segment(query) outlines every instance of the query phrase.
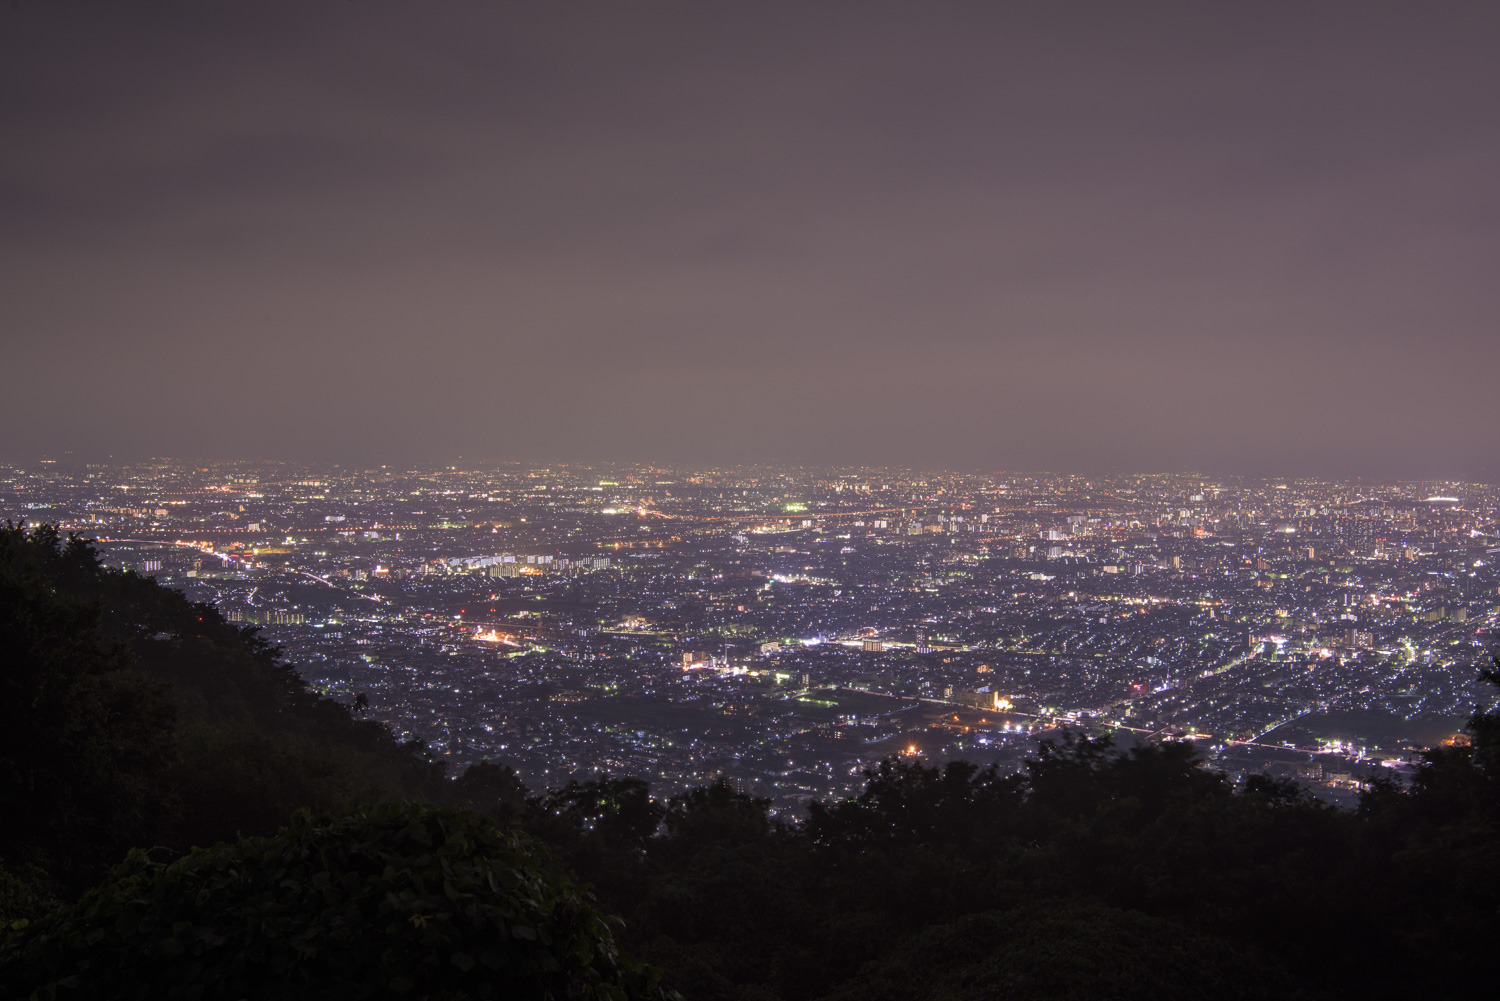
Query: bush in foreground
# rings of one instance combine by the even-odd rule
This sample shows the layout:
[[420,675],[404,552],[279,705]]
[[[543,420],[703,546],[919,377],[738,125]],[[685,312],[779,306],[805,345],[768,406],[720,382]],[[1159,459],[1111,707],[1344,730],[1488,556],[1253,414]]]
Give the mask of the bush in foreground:
[[662,998],[656,974],[617,951],[608,922],[576,889],[542,870],[530,842],[477,815],[441,808],[389,805],[347,818],[318,822],[304,816],[276,835],[196,850],[168,866],[135,852],[102,887],[36,923],[17,922],[0,946],[0,996],[52,998],[366,998]]

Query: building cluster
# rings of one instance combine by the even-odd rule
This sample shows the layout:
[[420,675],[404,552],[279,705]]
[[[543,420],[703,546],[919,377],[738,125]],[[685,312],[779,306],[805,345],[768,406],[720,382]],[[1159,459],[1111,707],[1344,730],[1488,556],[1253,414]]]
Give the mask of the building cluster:
[[1500,617],[1500,489],[1484,484],[1215,479],[1199,476],[1082,476],[849,469],[508,465],[411,469],[240,463],[77,464],[64,459],[0,468],[0,514],[94,538],[107,562],[149,575],[264,631],[322,692],[354,704],[456,765],[488,758],[513,763],[534,788],[595,771],[643,775],[664,793],[724,775],[785,807],[857,787],[863,767],[893,753],[1019,765],[1037,741],[1065,727],[1115,733],[1119,740],[1186,737],[1231,773],[1272,770],[1341,795],[1453,734],[1496,694],[1477,678]]

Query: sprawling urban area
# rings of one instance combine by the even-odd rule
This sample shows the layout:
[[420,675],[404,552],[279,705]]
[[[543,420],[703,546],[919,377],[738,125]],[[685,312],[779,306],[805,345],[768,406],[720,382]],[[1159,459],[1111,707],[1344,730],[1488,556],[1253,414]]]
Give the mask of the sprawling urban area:
[[1234,775],[1263,772],[1299,779],[1333,799],[1351,797],[1374,776],[1400,777],[1421,749],[1456,739],[1469,713],[1496,700],[1477,672],[1487,662],[1500,611],[1496,487],[1478,484],[1225,479],[1186,474],[1100,476],[850,469],[464,464],[425,469],[189,462],[83,463],[64,457],[0,468],[0,515],[94,539],[106,563],[153,577],[264,633],[314,686],[454,765],[489,759],[513,765],[532,789],[599,772],[644,776],[663,794],[724,776],[785,809],[859,787],[870,763],[893,754],[1017,766],[1042,738],[1065,731],[1112,732],[1121,743],[1167,736],[1195,740],[1206,760]]

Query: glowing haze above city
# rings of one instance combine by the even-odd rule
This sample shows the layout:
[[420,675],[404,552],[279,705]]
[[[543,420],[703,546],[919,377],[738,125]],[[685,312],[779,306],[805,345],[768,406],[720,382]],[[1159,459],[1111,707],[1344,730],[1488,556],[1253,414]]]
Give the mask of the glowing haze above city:
[[1500,260],[1497,8],[1453,4],[1443,17],[1397,5],[1058,4],[929,10],[886,4],[626,5],[591,9],[481,4],[137,4],[101,8],[22,2],[0,11],[0,283],[8,386],[0,401],[4,458],[271,460],[418,465],[465,461],[875,464],[966,470],[1185,471],[1230,475],[1496,480],[1494,373],[1500,365]]

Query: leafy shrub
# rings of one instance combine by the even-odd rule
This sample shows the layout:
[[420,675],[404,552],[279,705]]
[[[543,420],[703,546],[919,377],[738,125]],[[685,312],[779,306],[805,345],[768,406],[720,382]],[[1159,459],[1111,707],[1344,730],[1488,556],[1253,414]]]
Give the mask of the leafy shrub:
[[622,999],[663,997],[656,975],[616,950],[608,921],[576,889],[543,871],[530,841],[472,813],[433,807],[386,805],[341,820],[315,821],[305,814],[275,836],[198,849],[168,866],[135,851],[105,884],[74,904],[34,923],[16,922],[0,945],[1,997],[160,999],[183,998],[575,998]]

